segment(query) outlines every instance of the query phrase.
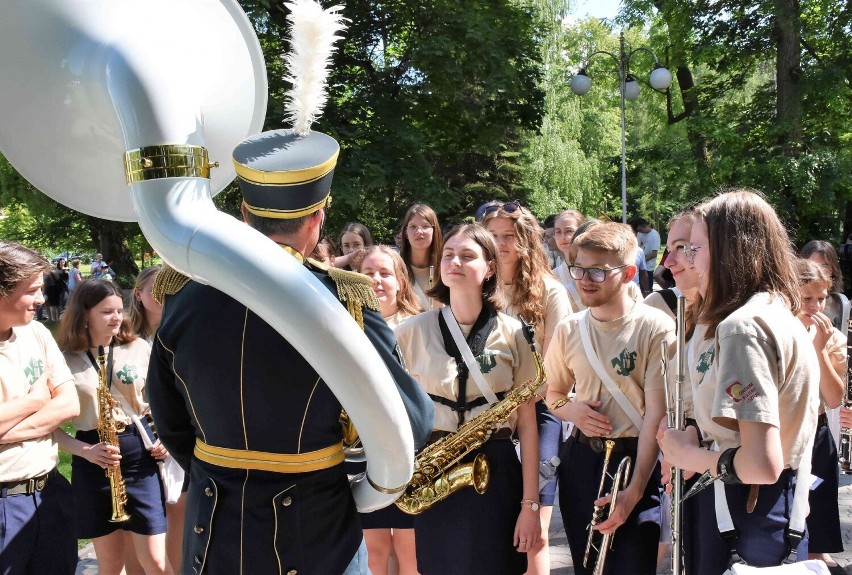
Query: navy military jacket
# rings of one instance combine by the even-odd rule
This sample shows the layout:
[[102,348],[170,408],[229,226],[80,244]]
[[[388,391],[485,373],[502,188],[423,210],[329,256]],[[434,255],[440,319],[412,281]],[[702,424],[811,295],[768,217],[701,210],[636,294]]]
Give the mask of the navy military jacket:
[[[288,572],[332,574],[344,571],[363,538],[343,464],[302,474],[226,468],[193,458],[196,437],[209,445],[232,449],[291,454],[318,450],[341,442],[340,403],[306,360],[270,326],[242,304],[214,288],[190,281],[178,293],[166,297],[162,321],[154,343],[147,382],[156,429],[165,447],[190,474],[184,542],[183,572],[219,574]],[[416,445],[423,445],[431,430],[434,411],[430,400],[397,362],[395,337],[377,312],[363,308],[365,330],[399,386],[412,426]],[[323,270],[311,270],[335,294],[335,283]],[[328,361],[335,361],[335,350],[328,350]]]

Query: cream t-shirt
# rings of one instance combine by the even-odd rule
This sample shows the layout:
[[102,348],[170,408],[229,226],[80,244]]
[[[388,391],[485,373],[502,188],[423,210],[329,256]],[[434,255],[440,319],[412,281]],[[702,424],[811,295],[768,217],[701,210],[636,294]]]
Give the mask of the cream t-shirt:
[[[141,337],[127,344],[114,346],[110,392],[119,405],[114,410],[115,420],[129,426],[132,422],[130,415],[144,416],[150,412],[145,386],[146,382],[151,349],[148,343]],[[80,415],[72,422],[77,429],[87,431],[97,429],[99,422],[99,409],[97,391],[99,384],[99,371],[92,363],[86,352],[73,352],[64,354],[73,375],[80,402]]]
[[741,445],[738,420],[761,422],[779,428],[785,467],[796,469],[816,426],[819,404],[819,368],[815,351],[804,326],[791,312],[780,297],[771,298],[769,293],[758,293],[719,324],[713,343],[713,358],[706,354],[709,347],[706,343],[696,349],[698,364],[711,363],[698,383],[694,398],[696,417],[705,434],[718,443],[721,451]]
[[[568,295],[564,287],[553,277],[548,275],[544,277],[545,291],[544,297],[545,309],[545,314],[543,325],[535,325],[535,340],[539,353],[544,353],[544,343],[550,341],[557,324],[571,313],[569,305]],[[512,301],[514,294],[514,285],[504,285],[507,301]],[[508,315],[517,319],[519,318],[510,304],[504,311]]]
[[[51,385],[55,388],[74,380],[58,347],[49,331],[40,323],[33,321],[25,326],[13,327],[11,338],[0,343],[0,401],[10,401],[26,395],[32,386],[45,373],[49,374]],[[58,447],[53,432],[36,439],[0,445],[0,482],[13,482],[32,478],[48,472],[58,464]]]
[[[661,342],[674,342],[674,322],[662,312],[649,306],[637,304],[624,316],[608,322],[598,321],[589,313],[588,320],[592,345],[606,372],[641,415],[645,413],[645,391],[664,389],[661,365],[662,353]],[[602,401],[598,411],[609,418],[613,429],[611,437],[638,437],[639,431],[601,381],[587,357],[579,331],[581,315],[590,312],[585,311],[569,316],[557,326],[545,358],[545,368],[549,390],[567,394],[573,390],[576,394],[575,401]]]
[[418,299],[423,310],[429,310],[443,307],[443,304],[437,300],[429,297],[425,294],[434,286],[435,280],[434,275],[438,272],[434,269],[432,275],[433,277],[430,282],[430,267],[420,268],[412,265],[410,268],[414,277],[414,281],[412,287]]
[[[408,371],[427,393],[456,401],[459,389],[456,361],[446,352],[438,321],[439,310],[432,310],[413,317],[398,326],[395,332]],[[534,379],[537,373],[532,352],[522,333],[521,323],[505,314],[498,312],[496,326],[489,335],[482,354],[475,357],[485,380],[494,393],[506,392]],[[435,402],[434,430],[453,432],[458,428],[458,415],[448,406]],[[478,386],[469,374],[466,384],[465,398],[469,401],[482,396]],[[465,413],[465,422],[488,409],[489,405],[482,405]],[[514,413],[504,425],[514,429],[518,413]]]

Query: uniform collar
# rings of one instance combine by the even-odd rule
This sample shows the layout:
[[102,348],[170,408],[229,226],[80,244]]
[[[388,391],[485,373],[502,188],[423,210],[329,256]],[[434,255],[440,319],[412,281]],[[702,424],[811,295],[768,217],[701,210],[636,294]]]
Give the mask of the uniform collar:
[[304,263],[305,259],[303,255],[299,251],[292,247],[286,244],[276,242],[279,246],[296,258],[300,263]]

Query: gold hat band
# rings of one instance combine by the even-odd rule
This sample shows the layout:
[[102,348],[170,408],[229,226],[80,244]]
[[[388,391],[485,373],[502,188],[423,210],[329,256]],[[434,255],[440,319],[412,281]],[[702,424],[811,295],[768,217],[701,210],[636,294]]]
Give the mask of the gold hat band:
[[261,185],[278,184],[278,185],[306,183],[316,180],[324,176],[334,169],[339,153],[339,148],[331,157],[319,165],[300,169],[281,171],[262,171],[248,167],[234,160],[235,169],[238,176],[248,182]]

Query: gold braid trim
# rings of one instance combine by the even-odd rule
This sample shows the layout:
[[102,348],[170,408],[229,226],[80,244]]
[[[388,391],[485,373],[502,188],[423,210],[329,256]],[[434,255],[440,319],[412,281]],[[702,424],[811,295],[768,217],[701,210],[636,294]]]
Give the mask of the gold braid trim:
[[329,275],[336,284],[339,300],[346,304],[348,312],[364,330],[363,307],[376,311],[380,311],[380,303],[372,288],[373,280],[362,274],[331,267],[327,268]]
[[164,304],[165,296],[177,294],[191,279],[191,278],[182,274],[168,265],[165,265],[156,276],[154,284],[152,287],[152,296],[159,304]]

